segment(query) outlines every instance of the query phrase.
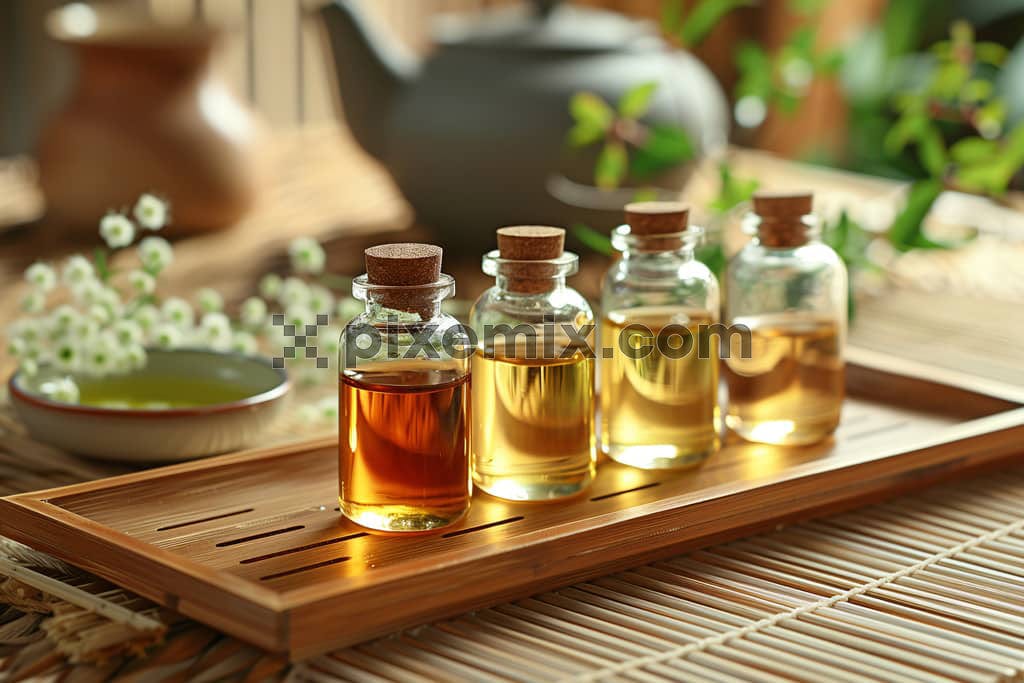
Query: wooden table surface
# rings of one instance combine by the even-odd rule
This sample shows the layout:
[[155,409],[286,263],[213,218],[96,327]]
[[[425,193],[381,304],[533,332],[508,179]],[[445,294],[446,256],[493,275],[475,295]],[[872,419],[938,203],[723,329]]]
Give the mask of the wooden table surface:
[[[167,274],[161,290],[182,295],[204,285],[219,288],[230,302],[236,302],[253,292],[260,273],[285,269],[284,247],[292,237],[309,234],[326,242],[330,270],[345,274],[360,272],[362,246],[393,239],[430,239],[430,229],[415,225],[411,211],[383,170],[358,150],[344,131],[332,127],[283,133],[276,142],[278,178],[261,206],[247,219],[229,231],[186,239],[176,243],[176,261]],[[1024,330],[1024,250],[1007,228],[1010,239],[983,236],[958,253],[917,254],[891,261],[891,277],[877,292],[860,297],[857,317],[851,329],[851,343],[867,351],[905,359],[931,369],[937,378],[968,374],[998,385],[1024,386],[1024,345],[1018,343]],[[43,206],[33,187],[30,161],[0,162],[0,328],[14,318],[25,286],[20,282],[22,270],[36,259],[52,259],[83,247],[62,241],[32,223]],[[768,186],[807,186],[836,202],[898,203],[899,186],[888,181],[838,173],[783,161],[755,152],[733,150],[729,158],[737,174],[761,178]],[[479,272],[479,259],[450,260],[445,267],[457,277],[461,296],[472,297],[488,283]],[[697,205],[714,194],[717,174],[713,162],[699,169],[687,197]],[[575,285],[590,296],[596,294],[605,259],[590,254]],[[201,651],[211,640],[199,629],[188,647]],[[36,473],[27,478],[42,487],[49,483],[45,474]],[[8,372],[13,361],[0,354],[0,371]],[[220,653],[223,658],[238,656],[239,648]],[[17,463],[17,454],[0,464]]]

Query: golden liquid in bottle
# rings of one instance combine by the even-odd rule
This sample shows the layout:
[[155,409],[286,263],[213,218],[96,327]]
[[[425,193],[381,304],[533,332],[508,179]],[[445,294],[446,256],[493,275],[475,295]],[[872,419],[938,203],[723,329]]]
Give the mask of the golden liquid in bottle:
[[751,328],[751,358],[741,358],[740,339],[735,335],[730,338],[730,358],[723,360],[723,372],[729,388],[729,405],[726,417],[727,426],[747,440],[772,444],[797,445],[814,443],[828,436],[838,426],[844,393],[844,371],[839,324],[835,320],[810,314],[789,313],[736,318],[735,324]]
[[477,351],[472,364],[472,444],[474,480],[477,486],[496,496],[512,500],[547,500],[575,495],[588,487],[595,475],[596,449],[594,426],[594,381],[595,361],[578,351],[566,359],[523,359],[494,356]]
[[[718,358],[717,337],[708,336],[707,326],[714,322],[708,311],[667,307],[644,307],[609,313],[602,322],[601,348],[612,349],[610,357],[603,360],[601,373],[602,448],[607,455],[618,462],[645,469],[678,468],[700,463],[718,448]],[[670,354],[661,353],[656,346],[657,335],[669,325],[681,325],[689,331],[693,343],[690,351],[678,358],[670,357],[673,347],[679,347],[682,341],[678,335],[670,340]],[[627,345],[637,353],[648,352],[643,358],[630,358],[620,347],[620,336],[625,331]],[[650,332],[634,329],[630,325],[642,325]],[[702,325],[705,339],[701,343]]]
[[359,525],[385,531],[423,531],[448,525],[459,519],[468,509],[470,502],[469,456],[467,423],[468,375],[461,369],[424,369],[422,362],[383,364],[371,372],[364,367],[347,371],[341,378],[340,395],[339,484],[341,512]]

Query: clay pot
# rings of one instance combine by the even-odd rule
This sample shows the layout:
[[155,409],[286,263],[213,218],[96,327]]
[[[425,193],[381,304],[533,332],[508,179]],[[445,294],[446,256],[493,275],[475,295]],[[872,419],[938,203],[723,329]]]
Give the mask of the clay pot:
[[263,179],[261,145],[266,127],[212,73],[209,63],[220,32],[208,26],[161,26],[126,9],[72,4],[51,12],[46,23],[52,37],[75,50],[79,68],[77,81],[67,102],[42,131],[38,148],[40,183],[47,202],[47,223],[67,232],[94,231],[98,221],[108,210],[127,208],[144,191],[169,199],[172,207],[172,232],[201,232],[227,227],[239,220],[254,203]]

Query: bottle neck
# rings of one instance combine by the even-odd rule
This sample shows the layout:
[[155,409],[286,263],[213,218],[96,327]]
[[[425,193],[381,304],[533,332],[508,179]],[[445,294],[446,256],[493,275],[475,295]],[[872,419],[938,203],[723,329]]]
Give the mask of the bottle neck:
[[390,317],[398,318],[394,322],[408,322],[429,320],[440,315],[442,302],[455,295],[454,278],[442,273],[439,280],[431,284],[402,286],[388,285],[379,285],[368,282],[366,274],[361,275],[353,280],[353,293],[354,297],[365,302],[366,315],[382,322],[391,322]]
[[558,276],[543,278],[531,278],[515,277],[503,274],[498,274],[495,279],[495,286],[505,292],[521,296],[530,296],[543,295],[562,290],[566,287],[566,276]]
[[611,238],[612,246],[622,253],[624,259],[654,263],[659,262],[675,262],[693,260],[695,249],[704,234],[702,227],[691,225],[685,231],[674,233],[641,235],[632,233],[629,225],[623,225],[613,230]]
[[754,243],[762,247],[770,249],[793,249],[807,244],[817,240],[820,234],[816,218],[812,215],[782,218],[768,218],[751,214],[746,229],[752,234]]

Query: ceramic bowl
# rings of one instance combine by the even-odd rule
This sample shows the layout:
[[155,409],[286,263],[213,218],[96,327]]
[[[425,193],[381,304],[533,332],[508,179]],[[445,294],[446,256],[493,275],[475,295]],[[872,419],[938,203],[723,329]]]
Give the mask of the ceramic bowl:
[[31,379],[18,372],[9,379],[10,401],[33,438],[67,451],[100,459],[129,462],[164,462],[181,461],[225,452],[253,445],[284,407],[289,385],[285,370],[272,368],[269,359],[203,350],[149,350],[146,366],[133,374],[137,377],[174,377],[176,381],[195,382],[197,386],[210,386],[210,382],[223,382],[241,390],[242,399],[196,406],[160,408],[106,407],[60,403],[43,396],[35,389],[47,380],[62,376],[55,370],[44,368]]

